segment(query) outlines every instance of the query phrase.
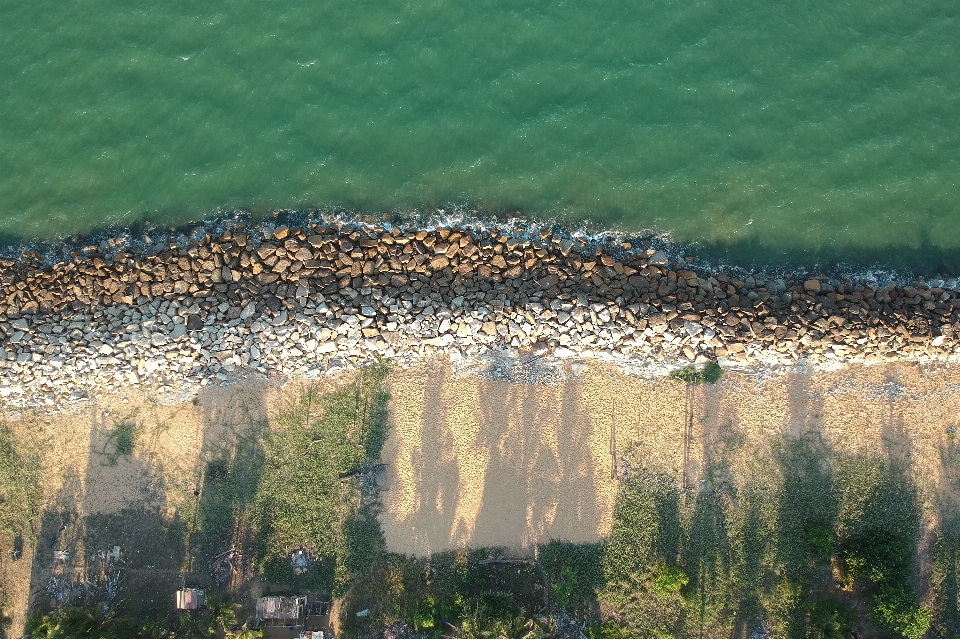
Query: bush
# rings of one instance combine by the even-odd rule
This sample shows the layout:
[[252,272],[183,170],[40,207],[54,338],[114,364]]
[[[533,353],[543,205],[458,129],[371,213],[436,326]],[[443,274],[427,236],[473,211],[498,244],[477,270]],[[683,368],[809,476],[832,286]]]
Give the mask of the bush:
[[651,588],[653,592],[663,597],[668,597],[675,593],[679,593],[689,582],[689,578],[683,571],[676,567],[667,565],[660,566],[657,576],[654,579]]
[[482,618],[486,620],[505,622],[517,617],[521,616],[522,611],[520,605],[516,602],[511,594],[507,592],[497,591],[488,591],[483,593],[477,598],[476,605],[477,614]]
[[908,639],[921,639],[929,629],[932,618],[931,613],[920,606],[913,594],[906,591],[901,585],[882,588],[875,598],[872,613],[877,623],[888,629],[901,634]]
[[872,529],[848,540],[845,544],[842,555],[847,568],[852,577],[864,576],[875,584],[887,583],[905,579],[908,572],[908,558],[909,548],[904,541],[885,531]]
[[685,383],[692,384],[706,383],[713,384],[719,381],[722,376],[723,372],[722,368],[715,362],[710,362],[704,367],[702,371],[698,371],[694,366],[690,365],[670,373],[671,378]]
[[833,545],[833,536],[832,532],[821,526],[815,525],[811,525],[806,528],[807,538],[808,542],[815,548],[824,553],[829,554]]
[[435,611],[435,602],[433,597],[427,596],[421,601],[419,606],[413,614],[413,622],[414,630],[418,632],[433,630],[436,626]]
[[612,621],[603,621],[605,622],[589,625],[584,629],[584,633],[587,639],[629,639],[633,636],[631,632],[625,628]]
[[691,365],[678,370],[673,371],[669,374],[671,378],[685,383],[696,384],[701,381],[700,373]]
[[710,384],[715,384],[720,380],[723,374],[723,371],[719,364],[715,362],[709,362],[704,368],[701,374],[703,381]]

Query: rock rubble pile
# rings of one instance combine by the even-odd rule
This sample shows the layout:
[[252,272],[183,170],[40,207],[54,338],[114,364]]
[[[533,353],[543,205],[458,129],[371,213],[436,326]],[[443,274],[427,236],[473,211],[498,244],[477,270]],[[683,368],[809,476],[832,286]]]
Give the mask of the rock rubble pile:
[[51,264],[34,251],[0,263],[0,400],[10,405],[52,406],[105,389],[131,385],[205,384],[246,374],[317,376],[384,358],[405,365],[441,353],[458,360],[503,351],[558,358],[599,357],[624,363],[653,361],[674,365],[718,360],[723,365],[798,362],[877,362],[902,359],[957,360],[960,292],[919,282],[878,286],[862,280],[839,281],[821,277],[786,278],[742,277],[698,270],[648,246],[598,244],[550,230],[521,234],[471,227],[408,230],[328,221],[295,228],[236,224],[225,231],[199,226],[190,234],[172,234],[144,249],[131,248],[124,237],[71,252],[69,258]]

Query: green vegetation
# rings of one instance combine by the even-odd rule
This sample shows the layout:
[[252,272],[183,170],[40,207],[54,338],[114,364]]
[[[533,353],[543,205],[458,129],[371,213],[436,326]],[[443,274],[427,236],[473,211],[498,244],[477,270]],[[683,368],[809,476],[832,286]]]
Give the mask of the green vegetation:
[[0,525],[4,533],[14,535],[26,534],[32,539],[35,534],[33,524],[38,516],[41,493],[39,484],[40,476],[39,458],[34,454],[26,450],[23,443],[14,441],[10,430],[6,424],[0,422]]
[[[206,609],[196,612],[184,612],[172,618],[159,617],[145,620],[130,616],[119,616],[115,609],[106,610],[90,605],[67,606],[45,614],[37,613],[28,618],[24,633],[34,639],[118,639],[205,639],[218,636],[223,631],[236,623],[235,606],[209,597]],[[225,633],[226,638],[247,639],[263,636],[259,631],[245,631],[238,633]]]
[[[193,536],[206,555],[212,557],[232,546],[249,544],[255,570],[271,582],[327,595],[340,595],[347,589],[352,573],[367,571],[383,539],[376,518],[376,502],[360,486],[370,481],[366,474],[377,462],[386,436],[386,395],[382,388],[388,369],[383,364],[363,369],[355,384],[326,395],[310,389],[280,411],[271,423],[250,423],[232,447],[206,466]],[[294,566],[290,554],[297,552],[303,561]]]
[[667,565],[663,565],[657,572],[657,574],[652,583],[651,590],[655,593],[663,597],[669,597],[674,594],[679,594],[683,588],[689,584],[689,578],[683,571],[676,567]]
[[[340,596],[346,591],[351,574],[366,572],[382,541],[374,502],[362,496],[361,483],[366,480],[361,474],[341,481],[341,476],[371,468],[378,462],[386,431],[385,394],[381,388],[388,369],[382,365],[363,370],[355,386],[322,397],[309,391],[279,416],[273,433],[265,438],[263,475],[253,504],[256,515],[253,524],[257,540],[257,559],[263,573],[271,582],[292,583]],[[295,576],[289,553],[299,549],[309,552],[311,566]]]
[[[523,565],[519,575],[495,565],[481,565],[474,554],[439,555],[423,561],[383,553],[374,563],[372,576],[355,581],[346,601],[348,610],[371,609],[366,621],[347,615],[342,633],[350,639],[397,620],[407,620],[419,631],[434,637],[453,627],[455,637],[512,637],[505,624],[494,628],[491,610],[502,610],[510,628],[535,632],[533,619],[577,619],[590,639],[748,636],[762,631],[776,637],[812,639],[851,639],[855,628],[864,636],[920,638],[931,627],[934,616],[919,605],[910,578],[919,527],[919,499],[912,480],[892,461],[838,455],[814,440],[784,441],[776,449],[772,459],[747,459],[751,452],[738,449],[726,454],[744,456],[738,460],[721,456],[704,468],[704,480],[695,492],[680,492],[674,477],[634,466],[634,475],[621,485],[610,537],[600,544],[581,545],[553,542],[540,546],[536,565]],[[729,466],[735,461],[752,465],[746,479],[735,483]],[[842,587],[836,585],[834,569],[839,570]],[[956,566],[957,554],[946,556]],[[943,576],[956,581],[956,571]]]
[[110,465],[115,465],[119,457],[132,455],[139,432],[137,425],[133,421],[125,420],[117,424],[110,434],[107,440],[108,447],[112,442],[113,447],[113,451],[107,454]]
[[724,370],[715,362],[708,362],[701,371],[690,365],[685,367],[671,372],[670,378],[689,384],[698,384],[703,383],[716,384],[721,378]]
[[496,549],[469,552],[441,553],[426,559],[411,558],[387,552],[379,545],[374,551],[368,571],[356,574],[344,602],[344,608],[351,611],[369,609],[369,617],[360,618],[348,613],[342,618],[341,635],[345,639],[364,637],[396,621],[407,621],[419,632],[432,637],[453,635],[459,637],[510,637],[534,639],[539,631],[533,617],[545,609],[544,576],[540,565],[487,562],[489,558],[502,554]]
[[[37,536],[36,524],[39,516],[41,495],[39,455],[30,450],[27,444],[19,440],[15,442],[9,427],[0,421],[0,535],[2,535],[4,548],[12,548],[13,559],[20,559],[27,540],[34,541]],[[6,636],[6,628],[11,621],[2,611],[7,606],[5,584],[0,584],[0,637]]]
[[554,541],[539,547],[538,552],[540,566],[551,588],[551,602],[553,606],[563,609],[577,617],[588,618],[592,611],[592,607],[596,599],[596,590],[603,582],[602,550],[600,544],[578,545]]

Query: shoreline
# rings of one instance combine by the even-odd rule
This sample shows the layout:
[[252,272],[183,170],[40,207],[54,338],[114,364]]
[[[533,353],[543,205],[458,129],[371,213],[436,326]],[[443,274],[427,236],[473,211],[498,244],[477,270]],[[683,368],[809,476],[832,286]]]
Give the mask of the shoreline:
[[[441,354],[462,368],[530,373],[534,382],[551,383],[568,359],[597,359],[614,363],[627,373],[656,376],[684,366],[717,361],[725,368],[783,371],[797,367],[827,368],[894,361],[960,362],[960,293],[955,282],[875,282],[866,278],[762,276],[736,270],[714,271],[670,254],[656,241],[614,243],[548,226],[463,225],[417,228],[330,219],[286,225],[286,217],[249,226],[243,219],[225,219],[136,242],[126,233],[82,247],[63,246],[59,256],[32,251],[0,261],[0,399],[8,407],[57,410],[97,392],[132,385],[157,389],[181,400],[195,394],[197,387],[251,376],[319,378],[385,358],[404,368]],[[536,372],[527,371],[534,356],[541,365]]]

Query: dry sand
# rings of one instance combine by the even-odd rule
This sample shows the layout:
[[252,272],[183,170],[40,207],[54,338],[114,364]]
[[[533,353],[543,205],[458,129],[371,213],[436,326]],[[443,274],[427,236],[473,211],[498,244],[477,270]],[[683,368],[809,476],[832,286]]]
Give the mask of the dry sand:
[[[454,548],[500,546],[529,553],[535,544],[555,539],[577,542],[594,542],[609,533],[624,451],[633,451],[629,458],[693,488],[704,478],[705,467],[723,456],[729,462],[731,475],[749,473],[751,464],[763,459],[782,437],[816,436],[829,446],[849,454],[881,454],[908,464],[928,500],[935,498],[938,504],[958,504],[940,457],[951,427],[960,419],[960,368],[899,364],[852,368],[829,373],[797,373],[763,378],[729,372],[718,385],[688,388],[670,379],[647,380],[623,375],[616,368],[593,362],[578,376],[568,368],[565,382],[554,386],[515,385],[456,375],[440,360],[417,369],[394,373],[390,378],[392,428],[382,456],[389,469],[391,489],[383,495],[384,509],[381,518],[389,549],[419,556]],[[926,528],[932,528],[934,513],[928,509]],[[729,455],[733,441],[742,454]]]

